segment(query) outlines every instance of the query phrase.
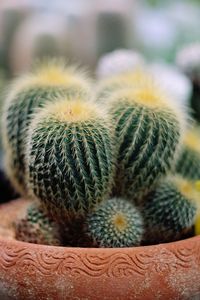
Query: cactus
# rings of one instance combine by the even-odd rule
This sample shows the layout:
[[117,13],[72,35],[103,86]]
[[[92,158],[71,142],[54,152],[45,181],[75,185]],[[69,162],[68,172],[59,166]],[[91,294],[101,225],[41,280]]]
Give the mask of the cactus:
[[116,182],[116,187],[118,187],[117,194],[128,197],[133,200],[136,199],[139,201],[152,189],[158,180],[168,172],[173,165],[179,146],[182,136],[182,131],[184,124],[182,117],[182,112],[168,103],[162,93],[152,87],[148,86],[136,89],[126,89],[112,96],[110,103],[110,113],[113,119],[113,123],[115,126],[115,132],[118,148],[118,156]]
[[199,180],[200,178],[200,143],[199,141],[200,137],[199,128],[197,127],[198,128],[194,128],[187,133],[184,142],[182,149],[182,150],[177,161],[176,168],[176,172],[180,174],[184,177],[193,180]]
[[140,213],[138,209],[131,203],[121,198],[112,198],[101,203],[94,212],[90,213],[87,217],[85,223],[85,230],[88,235],[95,245],[102,247],[124,247],[135,246],[139,245],[142,239],[143,231],[143,221]]
[[188,181],[177,175],[175,176],[171,176],[167,178],[159,184],[155,190],[147,197],[143,208],[144,218],[146,223],[146,227],[145,240],[151,243],[165,242],[174,241],[184,237],[184,235],[190,234],[190,232],[197,219],[198,215],[200,199],[200,194],[199,189],[194,182]]
[[136,68],[136,70],[132,71],[133,72],[128,71],[121,74],[115,75],[104,79],[99,82],[95,90],[95,97],[97,101],[102,102],[107,102],[110,98],[110,94],[111,96],[113,92],[117,92],[123,89],[132,88],[146,86],[151,86],[155,84],[155,83],[151,75],[146,71],[142,68]]
[[84,77],[72,68],[65,69],[62,65],[53,61],[48,61],[39,66],[30,74],[18,79],[13,85],[5,100],[5,105],[3,115],[2,129],[3,135],[3,144],[5,152],[5,168],[9,178],[16,189],[16,190],[22,194],[27,194],[24,178],[25,166],[24,156],[25,158],[25,145],[27,134],[27,130],[31,121],[34,111],[48,102],[53,101],[56,96],[62,96],[75,97],[81,95],[85,98],[88,96],[89,90],[89,83]]
[[53,221],[44,210],[40,204],[36,203],[31,203],[28,207],[25,216],[17,221],[14,225],[16,239],[22,241],[32,243],[50,245],[63,245],[62,237],[60,228],[59,228],[58,224]]
[[28,142],[27,155],[27,172],[30,191],[32,191],[33,196],[40,200],[54,217],[54,219],[67,218],[74,214],[78,214],[83,215],[92,209],[101,201],[105,198],[110,191],[113,179],[113,161],[115,156],[113,150],[113,136],[109,121],[107,121],[106,116],[96,104],[80,100],[82,99],[69,101],[64,99],[60,99],[44,108],[34,119],[30,129]]

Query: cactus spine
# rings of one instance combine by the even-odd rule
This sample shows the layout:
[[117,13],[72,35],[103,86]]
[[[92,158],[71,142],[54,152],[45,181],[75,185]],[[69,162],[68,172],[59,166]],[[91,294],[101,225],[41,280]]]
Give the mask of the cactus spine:
[[143,221],[140,213],[136,207],[131,203],[121,198],[114,198],[107,200],[100,204],[95,211],[88,215],[85,222],[87,235],[93,240],[94,244],[103,247],[124,247],[135,246],[139,245],[142,239],[143,231]]
[[200,178],[200,143],[199,141],[200,137],[199,128],[197,127],[198,128],[194,128],[186,134],[186,135],[182,149],[182,150],[177,161],[176,168],[176,172],[182,175],[183,177],[194,180],[199,180]]
[[114,96],[110,103],[110,111],[115,127],[115,132],[118,143],[118,155],[116,184],[120,189],[118,193],[132,199],[140,199],[152,189],[160,177],[166,174],[173,165],[174,158],[178,149],[182,134],[182,120],[179,116],[178,111],[168,104],[162,94],[157,91],[153,88],[149,86],[132,90],[124,90]]
[[25,144],[27,135],[27,131],[31,121],[34,111],[43,106],[46,102],[53,101],[56,96],[63,96],[74,97],[80,94],[84,97],[88,96],[89,82],[77,72],[71,68],[65,69],[63,66],[52,61],[37,67],[35,71],[30,74],[18,79],[11,88],[11,90],[8,94],[5,105],[4,110],[2,126],[3,131],[3,144],[5,151],[5,161],[6,159],[5,167],[8,175],[16,189],[22,194],[26,194],[26,188],[24,179],[25,165]]
[[82,99],[69,101],[64,99],[60,99],[55,103],[50,104],[40,112],[33,121],[29,135],[27,155],[28,177],[29,187],[35,197],[42,201],[50,213],[60,220],[66,214],[66,218],[74,213],[82,215],[92,209],[106,197],[111,188],[113,177],[113,138],[112,131],[104,113],[99,108],[96,104],[80,100]]
[[62,238],[61,231],[57,223],[54,222],[46,213],[43,209],[41,205],[37,203],[31,203],[27,209],[25,216],[19,220],[14,224],[15,230],[15,235],[16,239],[26,242],[39,244],[52,245],[62,245]]
[[163,242],[167,242],[183,238],[185,234],[187,234],[195,223],[199,214],[200,194],[199,190],[196,186],[195,182],[188,181],[179,176],[172,176],[166,179],[158,185],[154,192],[149,195],[146,200],[143,209],[144,214],[144,218],[146,222],[146,232],[145,236],[147,241],[151,243]]

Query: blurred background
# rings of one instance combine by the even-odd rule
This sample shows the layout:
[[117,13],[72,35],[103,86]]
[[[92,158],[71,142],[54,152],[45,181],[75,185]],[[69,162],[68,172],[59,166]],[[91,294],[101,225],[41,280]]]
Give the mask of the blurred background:
[[[163,80],[167,88],[175,98],[183,102],[191,102],[198,114],[198,118],[200,122],[200,47],[190,48],[189,55],[192,61],[193,73],[181,69],[177,62],[177,52],[184,46],[200,43],[200,1],[190,0],[109,0],[105,1],[100,0],[0,0],[0,113],[3,100],[3,91],[9,80],[25,71],[29,70],[34,61],[46,57],[62,57],[68,62],[85,66],[94,75],[101,77],[104,72],[102,65],[109,69],[109,62],[98,64],[99,58],[108,53],[118,49],[130,49],[132,54],[120,53],[109,61],[111,65],[117,61],[125,59],[125,64],[129,65],[129,55],[132,60],[144,59],[151,67],[152,73]],[[0,190],[4,197],[11,198],[9,189],[6,197],[7,189],[1,170],[1,149],[0,152]],[[185,66],[182,62],[188,61],[188,55],[186,52],[186,61],[184,55],[181,56],[180,65]],[[140,54],[133,59],[133,53]]]
[[60,56],[65,57],[67,61],[79,63],[87,66],[93,71],[99,57],[103,54],[118,48],[123,48],[134,49],[144,54],[147,59],[152,60],[163,60],[167,62],[173,62],[177,51],[181,46],[188,43],[200,41],[200,1],[184,0],[164,0],[160,1],[154,0],[111,0],[107,1],[99,0],[59,0],[55,1],[47,0],[0,0],[0,76],[5,78],[14,76],[30,68],[31,63],[37,58],[41,58],[44,56]]

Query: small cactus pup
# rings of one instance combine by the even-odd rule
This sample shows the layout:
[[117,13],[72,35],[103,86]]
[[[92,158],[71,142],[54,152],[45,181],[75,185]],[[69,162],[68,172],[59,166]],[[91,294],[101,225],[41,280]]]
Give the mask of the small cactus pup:
[[102,103],[106,103],[109,102],[110,96],[111,95],[115,92],[119,91],[123,89],[140,87],[148,85],[154,85],[155,83],[152,76],[151,75],[148,71],[147,68],[142,67],[138,67],[133,71],[128,71],[111,76],[106,78],[99,81],[96,87],[94,96],[95,100]]
[[58,220],[70,217],[74,215],[83,215],[92,209],[107,196],[111,189],[113,181],[114,163],[113,138],[113,134],[109,119],[107,119],[106,114],[94,103],[80,99],[74,100],[58,99],[55,103],[49,104],[35,117],[30,127],[27,151],[27,179],[29,188],[33,197],[39,199],[45,206],[48,211]]
[[193,43],[186,46],[179,50],[177,54],[176,61],[177,64],[180,69],[191,79],[193,86],[193,91],[191,99],[191,106],[193,110],[193,114],[195,118],[199,123],[200,121],[200,100],[199,102],[200,94],[200,44],[198,41],[197,43]]
[[165,175],[172,168],[182,140],[182,132],[184,128],[184,113],[169,102],[163,93],[153,86],[149,85],[135,89],[127,89],[112,95],[110,102],[109,109],[115,129],[115,135],[117,140],[118,150],[117,168],[115,184],[117,191],[117,195],[125,196],[129,199],[140,201],[154,186],[160,178]]
[[176,165],[176,172],[180,174],[185,178],[187,178],[193,180],[200,180],[200,128],[198,127],[194,127],[193,129],[189,130],[186,134],[182,148],[179,156],[178,157]]
[[71,67],[67,68],[62,64],[51,60],[37,66],[32,73],[23,76],[13,82],[5,100],[2,124],[3,142],[3,146],[5,154],[5,169],[12,183],[18,192],[24,195],[27,191],[26,190],[24,177],[25,167],[25,144],[28,128],[36,108],[42,107],[45,103],[53,101],[56,96],[64,96],[73,97],[81,95],[87,99],[89,92],[89,82],[81,72],[77,71]]
[[19,219],[14,223],[15,237],[18,240],[30,243],[59,246],[59,245],[63,245],[61,230],[58,225],[58,224],[53,221],[44,210],[40,203],[35,202],[31,202],[27,208],[24,216],[20,219]]
[[141,215],[137,207],[133,204],[124,199],[120,198],[111,198],[111,199],[103,201],[97,208],[86,217],[85,226],[85,230],[87,234],[92,241],[95,246],[104,247],[125,247],[136,246],[140,245],[143,235],[143,220]]
[[172,175],[162,181],[151,194],[147,197],[142,211],[146,228],[145,235],[145,241],[152,244],[157,243],[174,241],[193,234],[192,230],[199,218],[200,193],[199,184],[199,180],[198,182],[186,180],[178,175]]

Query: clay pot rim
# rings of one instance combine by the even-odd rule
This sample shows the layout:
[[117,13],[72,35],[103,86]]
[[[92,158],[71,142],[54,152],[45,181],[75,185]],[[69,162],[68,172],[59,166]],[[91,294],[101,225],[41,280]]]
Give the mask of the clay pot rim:
[[177,248],[181,248],[189,244],[194,244],[192,243],[200,242],[200,235],[198,236],[197,236],[173,242],[156,244],[156,245],[139,246],[135,247],[113,248],[95,248],[79,247],[57,246],[46,245],[40,244],[29,243],[13,239],[9,239],[1,237],[0,238],[0,243],[6,244],[13,248],[13,247],[18,246],[25,247],[30,249],[47,250],[62,251],[68,251],[83,252],[87,251],[99,253],[99,255],[102,251],[105,252],[117,252],[122,251],[126,252],[132,251],[143,252],[149,251],[156,250],[160,248],[173,248],[171,247]]

